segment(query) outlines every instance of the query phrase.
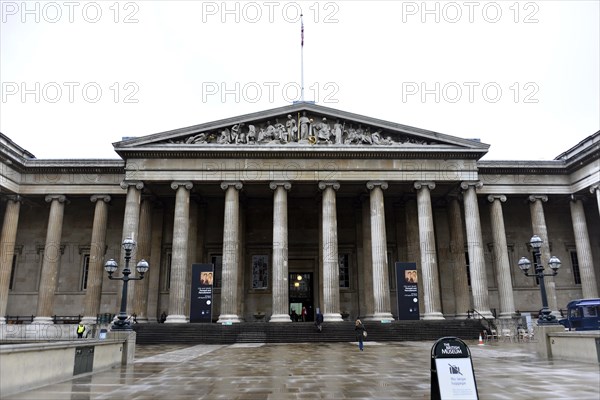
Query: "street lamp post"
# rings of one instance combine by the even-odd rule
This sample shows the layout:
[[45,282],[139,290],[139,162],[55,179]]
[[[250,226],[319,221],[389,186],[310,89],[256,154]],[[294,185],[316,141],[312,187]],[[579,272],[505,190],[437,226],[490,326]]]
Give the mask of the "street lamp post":
[[540,249],[543,242],[539,236],[535,235],[530,239],[530,244],[533,249],[535,260],[535,271],[532,275],[527,272],[531,266],[531,262],[525,257],[521,257],[518,263],[519,268],[521,269],[526,276],[538,277],[542,300],[542,308],[538,320],[538,325],[559,324],[555,316],[551,314],[551,310],[548,308],[548,304],[544,278],[546,276],[556,276],[561,265],[561,261],[557,257],[553,256],[549,259],[549,266],[553,272],[549,274],[544,273],[544,267],[541,262],[540,253]]
[[122,246],[125,251],[125,267],[122,272],[123,277],[113,277],[112,274],[119,268],[117,263],[113,258],[107,261],[104,266],[111,280],[119,280],[123,281],[121,305],[119,314],[116,321],[114,321],[111,330],[131,330],[132,328],[128,321],[126,312],[127,304],[128,281],[133,280],[142,280],[150,265],[143,259],[138,262],[136,268],[140,276],[138,277],[130,277],[131,271],[129,268],[129,261],[130,263],[132,253],[137,243],[132,238],[127,238],[123,241]]

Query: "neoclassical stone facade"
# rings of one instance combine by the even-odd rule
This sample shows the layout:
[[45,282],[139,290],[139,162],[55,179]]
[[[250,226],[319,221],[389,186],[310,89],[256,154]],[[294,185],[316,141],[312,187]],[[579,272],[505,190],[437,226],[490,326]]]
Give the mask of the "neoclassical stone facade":
[[384,321],[398,316],[394,262],[416,262],[418,271],[419,307],[422,319],[466,318],[471,309],[486,317],[509,318],[518,312],[538,312],[541,307],[540,291],[534,279],[524,276],[516,265],[521,256],[532,258],[528,242],[533,234],[542,237],[542,263],[555,254],[563,263],[558,275],[546,281],[550,308],[556,313],[574,298],[598,297],[600,269],[600,131],[550,161],[481,161],[490,145],[306,103],[113,143],[120,160],[40,160],[0,133],[1,196],[0,323],[6,323],[5,316],[34,316],[34,323],[52,323],[53,316],[81,316],[85,322],[93,322],[100,313],[117,313],[122,283],[109,280],[102,266],[110,257],[125,265],[121,242],[131,236],[137,243],[130,266],[145,258],[151,264],[145,280],[129,283],[128,312],[137,314],[138,321],[154,321],[165,311],[168,323],[187,323],[190,317],[191,263],[211,263],[215,266],[213,321],[234,323],[250,321],[264,314],[269,322],[289,322],[291,304],[306,306],[310,320],[319,307],[327,321],[338,321],[347,316]]

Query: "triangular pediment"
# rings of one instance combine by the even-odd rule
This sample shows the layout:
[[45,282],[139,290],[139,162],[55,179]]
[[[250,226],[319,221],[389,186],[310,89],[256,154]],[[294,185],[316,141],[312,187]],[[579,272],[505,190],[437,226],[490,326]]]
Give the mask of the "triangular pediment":
[[202,124],[113,143],[116,151],[123,156],[142,152],[147,157],[153,154],[157,157],[159,152],[169,152],[170,156],[174,156],[178,153],[217,151],[221,154],[225,151],[246,151],[253,152],[261,150],[286,152],[291,151],[296,152],[307,150],[322,152],[330,150],[339,154],[347,150],[353,153],[357,151],[372,153],[387,152],[464,153],[470,154],[470,158],[479,158],[485,154],[489,146],[478,141],[465,139],[325,107],[310,103],[303,102],[283,107]]

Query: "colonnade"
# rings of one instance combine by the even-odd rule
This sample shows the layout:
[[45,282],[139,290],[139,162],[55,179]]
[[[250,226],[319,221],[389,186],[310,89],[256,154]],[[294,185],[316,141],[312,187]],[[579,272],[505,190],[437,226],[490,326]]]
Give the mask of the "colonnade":
[[[481,224],[477,195],[481,182],[461,182],[465,229],[470,271],[472,299],[469,294],[465,267],[463,227],[459,197],[448,198],[448,216],[450,235],[450,265],[454,268],[453,283],[457,318],[465,318],[472,305],[484,317],[491,317]],[[385,208],[383,192],[388,188],[388,182],[370,181],[365,185],[369,195],[362,208],[363,265],[371,266],[363,271],[366,317],[375,320],[392,319],[388,273]],[[409,258],[416,259],[420,271],[419,294],[423,319],[443,319],[432,209],[431,192],[436,186],[434,182],[415,182],[416,200],[407,200],[405,210],[407,247]],[[237,182],[221,182],[221,187],[225,192],[223,229],[221,311],[218,322],[241,322],[240,307],[241,261],[239,245],[241,234],[239,194],[244,184]],[[188,322],[186,303],[189,274],[189,228],[191,182],[172,182],[171,187],[175,192],[172,259],[167,323]],[[322,310],[326,321],[341,321],[339,282],[336,194],[343,183],[335,181],[320,181],[318,187],[322,193],[320,252],[322,272]],[[272,313],[270,322],[289,322],[288,285],[288,240],[287,193],[294,188],[292,182],[272,182],[268,185],[273,192],[273,267]],[[52,323],[54,297],[57,281],[64,210],[69,200],[63,195],[47,195],[44,200],[50,204],[35,323]],[[89,274],[84,306],[84,323],[93,323],[100,309],[108,211],[109,195],[95,194],[90,199],[95,204],[90,253]],[[120,186],[127,191],[123,223],[122,239],[130,237],[139,242],[130,262],[134,266],[138,259],[149,258],[154,239],[152,235],[152,202],[142,197],[143,181],[124,181]],[[501,318],[511,318],[515,310],[502,205],[508,199],[503,195],[489,195],[493,247]],[[5,322],[10,277],[22,197],[5,195],[7,203],[0,238],[2,253],[0,265],[0,324]],[[598,293],[587,226],[581,198],[572,195],[570,206],[582,284],[583,297],[598,297]],[[547,196],[529,195],[532,231],[543,239],[542,262],[546,265],[550,257],[549,244],[543,204],[548,200]],[[131,292],[131,303],[143,320],[147,315],[148,299],[158,291],[158,280],[155,274]],[[558,310],[554,280],[547,279],[549,305],[554,313]],[[597,184],[589,189],[596,196],[600,213],[600,190]],[[119,258],[124,265],[124,250]]]

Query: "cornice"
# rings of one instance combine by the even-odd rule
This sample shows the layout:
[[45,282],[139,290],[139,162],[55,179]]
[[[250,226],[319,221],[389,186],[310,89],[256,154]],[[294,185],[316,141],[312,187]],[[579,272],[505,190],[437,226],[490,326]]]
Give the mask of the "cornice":
[[485,153],[479,150],[474,150],[424,149],[422,147],[413,149],[385,147],[386,150],[361,147],[349,148],[347,146],[341,147],[330,146],[298,147],[291,149],[283,149],[279,147],[265,148],[254,148],[227,147],[218,145],[211,149],[205,147],[193,149],[185,148],[172,149],[166,148],[143,149],[138,148],[129,150],[121,149],[117,152],[125,159],[134,158],[138,159],[169,158],[177,159],[186,158],[204,158],[208,159],[219,158],[235,159],[239,158],[250,159],[382,159],[441,159],[445,160],[452,159],[478,160]]
[[70,159],[53,159],[51,160],[39,159],[33,160],[21,160],[19,164],[12,163],[11,166],[19,172],[24,173],[87,173],[91,174],[106,173],[124,174],[125,170],[125,162],[122,160],[90,159],[80,159],[76,160]]
[[478,161],[476,165],[480,174],[532,174],[563,175],[569,172],[564,161],[560,160],[552,160],[550,161]]

